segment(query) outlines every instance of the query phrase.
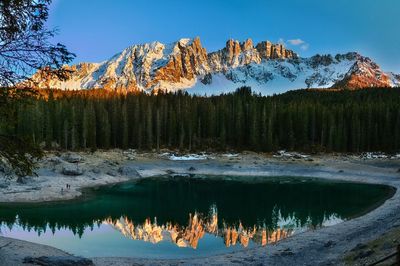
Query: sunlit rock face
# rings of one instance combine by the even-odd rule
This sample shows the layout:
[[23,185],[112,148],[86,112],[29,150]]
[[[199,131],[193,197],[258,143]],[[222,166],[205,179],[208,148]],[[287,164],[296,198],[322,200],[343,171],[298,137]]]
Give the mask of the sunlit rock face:
[[395,79],[391,79],[390,73],[386,73],[382,71],[378,65],[369,58],[364,57],[354,52],[354,58],[356,58],[356,61],[347,74],[343,80],[337,82],[334,86],[337,87],[341,87],[345,86],[351,88],[376,87],[390,87],[396,85]]
[[231,39],[227,41],[225,48],[214,53],[210,53],[209,58],[209,63],[211,67],[215,72],[228,70],[230,68],[235,68],[239,66],[246,65],[253,63],[259,64],[261,62],[261,58],[259,53],[254,47],[251,39],[247,39],[245,42],[241,43],[239,41]]
[[40,88],[51,88],[67,90],[77,90],[98,88],[123,92],[132,91],[143,91],[150,92],[187,90],[192,93],[203,94],[217,94],[223,92],[233,91],[242,86],[250,86],[255,91],[264,94],[269,94],[304,88],[348,88],[352,89],[368,87],[392,87],[400,85],[400,76],[393,73],[386,73],[374,62],[369,58],[354,52],[345,54],[331,55],[317,55],[307,58],[301,57],[280,43],[274,44],[267,40],[254,44],[251,38],[241,42],[233,39],[228,40],[223,48],[212,52],[207,52],[198,37],[193,39],[181,39],[175,42],[168,44],[156,42],[130,46],[102,63],[80,63],[76,65],[64,67],[70,71],[66,80],[61,81],[52,76],[46,75],[44,71],[37,72],[29,83]]
[[83,63],[66,68],[72,72],[66,81],[60,81],[51,77],[44,76],[43,72],[39,72],[34,75],[32,79],[36,82],[40,88],[53,88],[75,90],[97,88],[111,89],[132,91],[137,90],[156,90],[161,89],[172,90],[190,87],[195,83],[197,76],[204,75],[210,71],[207,60],[207,52],[202,46],[199,38],[193,39],[182,39],[176,42],[166,45],[158,42],[132,46],[117,54],[107,61],[97,64],[87,63]]
[[209,234],[223,238],[226,247],[240,245],[244,247],[248,247],[250,242],[259,245],[264,246],[270,243],[274,243],[289,236],[293,233],[292,229],[277,228],[276,230],[268,230],[264,227],[256,226],[249,228],[245,228],[239,221],[237,226],[223,223],[222,228],[218,228],[218,213],[214,210],[211,214],[205,217],[197,213],[189,216],[188,224],[185,226],[169,223],[162,225],[158,225],[156,221],[152,222],[147,218],[144,223],[135,225],[132,221],[125,217],[114,220],[110,218],[103,221],[103,223],[111,226],[122,233],[124,236],[134,240],[140,240],[156,244],[162,241],[169,241],[175,244],[179,247],[197,249],[199,242],[206,234]]
[[[50,76],[46,76],[45,71],[39,71],[32,77],[33,85],[43,88],[53,88],[67,90],[74,90],[98,88],[109,89],[121,91],[153,91],[162,90],[173,91],[194,87],[198,81],[209,80],[210,85],[212,81],[212,74],[222,72],[242,66],[253,64],[260,64],[263,58],[267,60],[295,58],[297,55],[280,44],[272,44],[268,41],[258,44],[256,49],[251,39],[241,42],[234,40],[228,40],[224,49],[208,54],[198,37],[194,39],[182,39],[170,44],[164,44],[156,42],[132,46],[117,54],[108,60],[101,63],[83,63],[64,67],[71,72],[64,82]],[[267,50],[263,49],[262,43],[268,43]]]
[[296,53],[291,50],[284,48],[286,47],[282,44],[272,44],[272,43],[268,41],[264,41],[259,43],[256,45],[256,48],[259,53],[261,58],[264,59],[286,59],[297,58],[298,56]]

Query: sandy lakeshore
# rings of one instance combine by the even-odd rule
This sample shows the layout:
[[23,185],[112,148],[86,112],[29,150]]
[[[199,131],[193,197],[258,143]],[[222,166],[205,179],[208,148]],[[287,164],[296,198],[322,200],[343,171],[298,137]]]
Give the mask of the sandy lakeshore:
[[[307,156],[299,154],[285,154],[277,155],[249,153],[231,154],[207,154],[189,155],[182,157],[167,152],[162,154],[115,150],[106,152],[63,154],[49,152],[39,164],[37,172],[38,176],[24,179],[22,184],[12,180],[0,181],[0,203],[25,202],[37,202],[67,200],[81,196],[83,188],[98,186],[160,175],[183,174],[227,175],[247,177],[260,176],[267,178],[271,176],[294,176],[315,177],[333,180],[341,180],[389,185],[397,189],[393,196],[379,207],[363,216],[332,226],[297,234],[273,245],[248,249],[232,253],[204,258],[172,260],[153,260],[126,258],[91,258],[95,265],[145,265],[208,264],[219,265],[223,264],[252,265],[305,265],[362,264],[373,261],[383,254],[392,253],[395,241],[384,250],[361,256],[356,255],[365,251],[364,244],[379,238],[384,234],[400,228],[400,158],[373,158],[357,155],[317,155]],[[69,254],[51,247],[0,237],[0,265],[37,265],[22,262],[26,256],[70,256]],[[345,256],[352,252],[357,254],[350,260]]]

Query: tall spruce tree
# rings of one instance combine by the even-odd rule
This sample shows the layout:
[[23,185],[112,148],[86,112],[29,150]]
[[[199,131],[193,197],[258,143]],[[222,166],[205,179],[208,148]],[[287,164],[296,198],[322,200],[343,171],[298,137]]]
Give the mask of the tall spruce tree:
[[1,88],[0,95],[0,163],[10,166],[19,177],[32,174],[35,161],[43,154],[36,144],[37,134],[18,135],[8,129],[13,126],[18,119],[16,109],[18,104],[28,104],[26,100],[36,96],[36,92],[28,88],[21,89],[12,87],[22,81],[26,81],[34,71],[40,70],[47,75],[54,75],[60,78],[65,78],[66,70],[61,69],[62,65],[71,61],[74,55],[69,52],[62,44],[53,45],[49,40],[56,32],[46,29],[45,25],[48,15],[48,6],[51,0],[1,0],[0,5],[0,84]]

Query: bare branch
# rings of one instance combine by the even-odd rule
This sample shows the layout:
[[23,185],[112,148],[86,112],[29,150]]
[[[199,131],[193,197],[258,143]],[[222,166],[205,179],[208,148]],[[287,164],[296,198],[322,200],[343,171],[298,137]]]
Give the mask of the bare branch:
[[69,52],[63,44],[53,44],[48,41],[55,35],[56,31],[44,28],[44,22],[47,18],[48,14],[48,5],[51,0],[3,0],[0,3],[0,76],[0,86],[13,86],[23,81],[28,80],[38,70],[46,71],[62,79],[66,77],[68,71],[62,68],[63,65],[69,63],[73,59],[75,55]]
[[[0,0],[0,7],[0,162],[10,165],[16,174],[20,176],[32,174],[35,161],[41,157],[42,153],[29,137],[15,137],[15,124],[18,119],[17,107],[29,103],[30,98],[36,97],[36,91],[22,86],[25,82],[30,80],[31,75],[39,70],[46,75],[54,75],[60,78],[65,78],[70,71],[62,67],[73,59],[75,55],[69,52],[63,44],[51,44],[50,40],[57,31],[45,29],[44,24],[48,16],[48,6],[52,0]],[[22,87],[17,89],[15,84]]]

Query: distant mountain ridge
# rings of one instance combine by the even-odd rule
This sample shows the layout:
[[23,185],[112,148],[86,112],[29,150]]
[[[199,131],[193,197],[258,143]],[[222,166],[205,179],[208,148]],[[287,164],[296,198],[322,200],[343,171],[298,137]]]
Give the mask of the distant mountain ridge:
[[354,52],[345,54],[331,55],[317,55],[307,58],[301,57],[281,44],[274,44],[268,41],[264,41],[254,45],[251,39],[241,42],[234,40],[228,40],[225,47],[217,51],[208,53],[201,43],[200,38],[182,39],[170,44],[164,44],[157,42],[131,46],[102,63],[81,63],[64,67],[73,71],[65,82],[45,76],[42,71],[37,72],[32,78],[39,88],[50,88],[76,90],[98,88],[115,90],[144,91],[164,90],[169,91],[187,90],[191,93],[212,95],[232,91],[241,86],[251,86],[254,91],[264,94],[279,93],[294,89],[309,88],[349,88],[353,89],[365,87],[392,87],[400,85],[400,75],[383,72],[379,66],[369,58]]

